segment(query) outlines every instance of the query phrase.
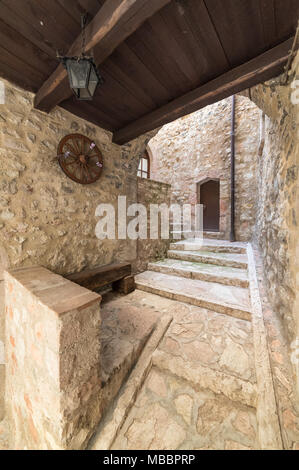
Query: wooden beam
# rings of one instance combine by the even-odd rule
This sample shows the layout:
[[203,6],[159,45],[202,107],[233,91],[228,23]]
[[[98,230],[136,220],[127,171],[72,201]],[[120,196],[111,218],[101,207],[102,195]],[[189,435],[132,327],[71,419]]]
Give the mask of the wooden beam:
[[[107,0],[92,21],[88,25],[85,32],[86,38],[86,52],[93,50],[96,64],[100,65],[105,59],[109,57],[116,47],[119,45],[141,25],[145,21],[167,4],[171,0]],[[45,82],[37,92],[34,103],[35,108],[48,112],[55,106],[73,95],[69,85],[66,71],[64,67],[60,64],[57,68]],[[67,56],[75,56],[81,53],[81,33],[67,52]]]
[[113,142],[121,145],[147,132],[188,114],[196,111],[206,106],[214,103],[274,77],[282,73],[288,57],[293,42],[293,38],[290,39],[271,49],[246,63],[227,72],[215,79],[168,103],[160,108],[144,116],[115,132],[113,136]]

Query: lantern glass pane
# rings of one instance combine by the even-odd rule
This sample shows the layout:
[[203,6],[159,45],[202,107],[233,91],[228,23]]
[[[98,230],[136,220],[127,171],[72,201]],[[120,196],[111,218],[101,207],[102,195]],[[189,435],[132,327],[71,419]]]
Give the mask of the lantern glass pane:
[[73,89],[73,90],[77,98],[80,98],[80,89],[76,88]]
[[94,94],[98,84],[99,80],[95,70],[94,65],[91,65],[88,88],[90,96],[91,97],[93,97]]
[[91,97],[89,92],[88,89],[80,89],[79,92],[80,92],[79,95],[79,99],[82,100],[89,100],[93,97]]
[[83,88],[87,88],[88,83],[88,79],[91,65],[89,61],[83,60],[68,59],[66,63],[71,88],[75,89],[77,88],[81,89]]

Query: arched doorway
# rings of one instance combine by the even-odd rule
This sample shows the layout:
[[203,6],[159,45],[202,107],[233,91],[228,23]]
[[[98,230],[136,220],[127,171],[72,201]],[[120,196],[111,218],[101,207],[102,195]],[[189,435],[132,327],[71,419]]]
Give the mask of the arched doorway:
[[210,232],[219,232],[220,214],[220,180],[210,179],[198,184],[198,199],[199,203],[203,205],[203,230]]

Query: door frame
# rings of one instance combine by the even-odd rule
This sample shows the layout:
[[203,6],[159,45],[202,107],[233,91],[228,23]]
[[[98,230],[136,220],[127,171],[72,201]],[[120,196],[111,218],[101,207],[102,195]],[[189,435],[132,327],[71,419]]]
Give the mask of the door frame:
[[198,182],[197,185],[197,203],[201,205],[201,186],[206,183],[210,181],[218,182],[219,184],[219,220],[218,231],[216,230],[212,232],[218,233],[222,231],[222,223],[221,210],[222,206],[221,201],[221,197],[222,193],[221,188],[221,180],[220,178],[210,177],[206,177]]

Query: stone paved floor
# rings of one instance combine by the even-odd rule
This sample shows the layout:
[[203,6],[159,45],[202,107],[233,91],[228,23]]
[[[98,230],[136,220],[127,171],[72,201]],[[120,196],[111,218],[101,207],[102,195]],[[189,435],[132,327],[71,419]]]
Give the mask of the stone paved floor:
[[[221,393],[221,382],[218,392],[202,387],[199,377],[192,381],[186,380],[178,371],[174,374],[170,371],[153,366],[139,394],[137,399],[113,445],[113,449],[246,449],[257,448],[255,407],[247,406],[243,401],[231,401],[226,394]],[[185,368],[195,368],[200,364],[209,371],[217,371],[224,374],[224,381],[236,378],[245,384],[255,385],[256,380],[255,373],[251,323],[228,316],[145,292],[137,290],[125,297],[110,295],[104,307],[107,313],[110,309],[121,309],[128,318],[132,315],[136,322],[147,317],[158,320],[162,315],[172,315],[173,321],[157,350],[170,358],[178,358],[182,360]]]
[[187,381],[153,368],[147,378],[138,398],[112,448],[121,450],[140,449],[159,450],[194,449],[237,450],[258,448],[256,433],[256,423],[255,410],[232,401],[221,395],[217,395],[210,391],[191,386]]
[[197,307],[181,304],[180,309],[180,313],[174,316],[174,320],[160,346],[159,349],[167,353],[181,357],[185,361],[198,364],[199,363],[212,369],[216,369],[244,380],[255,382],[254,349],[253,351],[251,324],[246,321],[240,320]]
[[[179,356],[185,361],[200,363],[214,369],[220,370],[244,380],[255,382],[255,376],[254,355],[251,322],[237,319],[229,316],[216,313],[209,310],[161,297],[153,294],[137,290],[125,297],[113,294],[109,294],[103,306],[102,313],[104,318],[103,323],[108,328],[106,341],[108,350],[108,338],[116,336],[119,345],[118,349],[121,355],[122,341],[127,341],[131,344],[143,337],[146,330],[152,328],[154,323],[163,315],[171,315],[174,319],[168,331],[160,345],[159,349],[171,355]],[[117,332],[117,326],[121,329],[120,323],[125,328],[126,336]],[[108,359],[104,359],[105,363],[112,362],[105,351]],[[107,322],[104,317],[111,315],[112,318]],[[118,320],[114,316],[117,311]]]

